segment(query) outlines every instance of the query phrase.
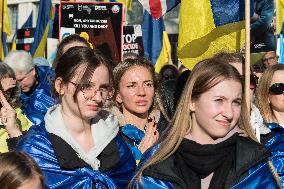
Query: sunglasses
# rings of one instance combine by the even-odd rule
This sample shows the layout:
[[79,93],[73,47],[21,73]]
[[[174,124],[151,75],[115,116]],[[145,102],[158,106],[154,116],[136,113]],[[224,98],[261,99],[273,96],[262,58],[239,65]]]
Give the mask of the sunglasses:
[[[250,74],[250,89],[255,89],[258,83],[259,78],[255,75],[254,74]],[[243,74],[242,78],[244,82],[245,80],[245,76]]]
[[255,89],[258,83],[259,78],[255,75],[253,74],[251,74],[250,77],[250,89]]
[[279,95],[284,93],[284,83],[275,83],[272,85],[271,86],[269,89],[269,92],[270,94]]

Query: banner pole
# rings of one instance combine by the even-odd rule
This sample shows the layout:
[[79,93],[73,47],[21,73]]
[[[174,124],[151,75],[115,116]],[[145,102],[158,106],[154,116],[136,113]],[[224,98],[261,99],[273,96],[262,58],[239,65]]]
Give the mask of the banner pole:
[[0,23],[1,21],[0,26],[0,41],[1,39],[0,43],[2,46],[2,48],[0,48],[0,61],[4,61],[2,59],[3,55],[1,54],[4,53],[4,48],[2,38],[4,23],[4,18],[3,20],[4,14],[4,0],[1,0],[0,7],[1,12],[0,17]]
[[250,111],[250,0],[245,0],[245,29],[246,33],[245,48],[245,97],[247,105],[248,110]]

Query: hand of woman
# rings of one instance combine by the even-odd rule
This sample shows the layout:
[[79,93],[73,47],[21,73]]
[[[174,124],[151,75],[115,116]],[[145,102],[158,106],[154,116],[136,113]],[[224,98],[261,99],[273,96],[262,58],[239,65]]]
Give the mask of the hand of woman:
[[156,119],[150,119],[147,126],[145,126],[145,135],[141,142],[139,146],[139,150],[143,153],[157,141],[159,137],[159,134],[157,130],[157,124],[155,120]]
[[15,111],[7,101],[5,97],[2,92],[1,90],[0,92],[0,101],[2,105],[1,112],[1,118],[2,122],[4,125],[7,132],[10,137],[10,138],[17,137],[21,135],[22,135],[22,133],[18,127],[16,123],[16,113]]
[[1,80],[1,85],[4,92],[10,89],[15,87],[16,85],[16,80],[12,78],[4,78],[2,79]]

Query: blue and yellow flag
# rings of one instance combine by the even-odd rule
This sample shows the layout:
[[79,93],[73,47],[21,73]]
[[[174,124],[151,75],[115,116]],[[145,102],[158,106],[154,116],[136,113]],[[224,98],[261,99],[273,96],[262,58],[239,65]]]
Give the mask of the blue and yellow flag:
[[155,70],[158,74],[161,68],[161,67],[169,62],[171,53],[171,48],[167,32],[165,31],[164,20],[163,22],[163,17],[161,17],[157,20],[152,17],[148,12],[149,11],[144,11],[144,15],[142,27],[142,32],[144,51],[144,56],[152,62],[152,63],[155,67]]
[[53,13],[52,5],[51,0],[40,0],[39,6],[39,10],[37,20],[36,28],[34,36],[34,42],[31,47],[30,53],[32,54],[34,58],[37,57],[44,57],[44,52],[45,54],[47,40],[49,28],[49,20],[52,19]]
[[284,0],[277,0],[276,3],[277,3],[276,6],[277,11],[276,14],[277,21],[276,26],[276,30],[277,34],[279,34],[283,28],[284,26]]
[[244,11],[245,11],[245,0],[228,0],[224,1],[210,0],[191,1],[189,4],[187,0],[182,0],[180,8],[179,36],[178,47],[178,55],[181,63],[191,70],[197,62],[210,57],[214,54],[220,51],[228,51],[235,52],[240,50],[244,46],[245,38],[245,22],[243,21],[245,17]]
[[8,54],[7,43],[6,45],[7,37],[9,37],[11,32],[10,29],[10,19],[8,13],[8,11],[7,0],[4,0],[0,2],[1,17],[0,24],[1,33],[0,38],[0,60],[3,61],[5,56]]

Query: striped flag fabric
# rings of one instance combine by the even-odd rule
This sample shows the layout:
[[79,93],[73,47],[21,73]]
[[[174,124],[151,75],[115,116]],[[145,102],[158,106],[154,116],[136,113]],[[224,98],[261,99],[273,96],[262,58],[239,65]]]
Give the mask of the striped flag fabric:
[[[150,14],[153,18],[158,19],[162,16],[167,12],[168,12],[178,5],[180,2],[180,0],[139,0],[139,1],[142,5]],[[186,3],[190,4],[189,2]]]
[[207,0],[191,1],[191,4],[186,0],[181,1],[179,28],[178,55],[181,63],[191,70],[196,63],[211,56],[220,51],[237,52],[243,47],[245,40],[245,22],[243,21],[245,18],[245,0]]
[[169,62],[171,53],[171,48],[167,33],[165,30],[164,22],[162,17],[157,20],[152,17],[147,11],[144,11],[144,14],[142,26],[142,34],[144,50],[144,56],[151,61],[154,66],[157,73],[159,73],[161,67]]
[[32,44],[30,52],[33,57],[43,57],[46,49],[46,46],[49,28],[49,21],[51,18],[53,14],[53,12],[51,0],[40,0],[39,6],[39,10],[37,20],[36,28],[34,36],[34,43]]
[[276,6],[276,19],[277,17],[276,30],[277,34],[279,34],[284,27],[284,0],[277,0],[276,3],[277,3]]
[[10,29],[10,19],[8,13],[8,11],[7,0],[1,0],[0,5],[1,14],[0,18],[0,33],[1,31],[0,40],[0,60],[3,60],[4,58],[8,53],[7,45],[6,43],[8,35],[9,37],[11,32]]

